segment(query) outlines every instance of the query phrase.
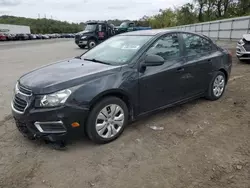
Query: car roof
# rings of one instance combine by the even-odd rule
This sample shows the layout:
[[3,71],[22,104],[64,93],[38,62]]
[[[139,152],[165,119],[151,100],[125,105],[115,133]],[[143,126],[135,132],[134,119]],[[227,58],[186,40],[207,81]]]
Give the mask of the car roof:
[[207,39],[208,40],[213,41],[209,37],[203,34],[187,31],[172,29],[154,29],[150,30],[143,30],[128,32],[117,35],[120,36],[118,35],[123,36],[156,36],[163,35],[168,33],[175,32],[188,33],[197,35]]
[[168,29],[153,29],[151,30],[143,30],[128,32],[120,34],[120,35],[129,36],[141,36],[139,35],[148,36],[154,36],[159,34],[163,34],[175,31],[177,32],[181,32],[180,31]]

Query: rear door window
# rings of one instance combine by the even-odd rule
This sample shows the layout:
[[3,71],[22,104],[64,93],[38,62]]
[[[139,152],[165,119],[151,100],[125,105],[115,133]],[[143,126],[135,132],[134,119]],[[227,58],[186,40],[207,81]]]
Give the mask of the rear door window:
[[182,36],[183,36],[184,44],[186,52],[186,55],[189,56],[196,55],[200,54],[207,53],[211,52],[213,49],[214,48],[212,43],[208,40],[207,39],[194,34],[187,33],[183,33]]

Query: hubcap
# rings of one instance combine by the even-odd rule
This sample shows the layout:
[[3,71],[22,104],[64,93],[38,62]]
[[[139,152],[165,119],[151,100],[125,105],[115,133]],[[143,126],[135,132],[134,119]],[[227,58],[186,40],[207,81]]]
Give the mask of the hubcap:
[[216,97],[220,97],[222,94],[224,90],[225,84],[225,80],[223,76],[222,75],[218,75],[215,79],[214,81],[213,88],[213,92]]
[[90,47],[92,48],[96,46],[96,44],[93,40],[91,43],[90,41]]
[[114,104],[112,104],[103,108],[99,113],[96,120],[96,130],[99,135],[100,136],[104,138],[109,138],[113,137],[118,134],[121,130],[124,124],[124,112],[122,108],[118,105]]

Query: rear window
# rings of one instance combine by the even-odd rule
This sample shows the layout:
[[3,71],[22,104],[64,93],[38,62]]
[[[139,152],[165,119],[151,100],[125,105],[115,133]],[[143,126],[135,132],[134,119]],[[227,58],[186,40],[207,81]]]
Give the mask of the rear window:
[[208,40],[207,39],[194,34],[186,33],[182,33],[183,36],[186,52],[187,55],[195,55],[203,53],[206,53],[212,51],[214,49],[214,45]]

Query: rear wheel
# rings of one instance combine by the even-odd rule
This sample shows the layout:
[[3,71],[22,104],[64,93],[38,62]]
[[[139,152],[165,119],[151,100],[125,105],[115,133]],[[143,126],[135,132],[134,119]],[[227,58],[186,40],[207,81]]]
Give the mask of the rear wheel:
[[224,73],[220,71],[218,71],[214,76],[210,83],[207,94],[206,98],[210,100],[218,100],[223,94],[225,90],[226,84],[226,78]]
[[90,49],[94,48],[97,44],[98,43],[94,40],[89,40],[88,43],[88,48]]
[[96,143],[100,144],[104,144],[112,141],[119,137],[122,133],[128,121],[128,109],[126,105],[121,99],[114,97],[107,97],[109,98],[105,98],[95,105],[93,109],[91,111],[87,122],[86,129],[87,134],[90,139]]

